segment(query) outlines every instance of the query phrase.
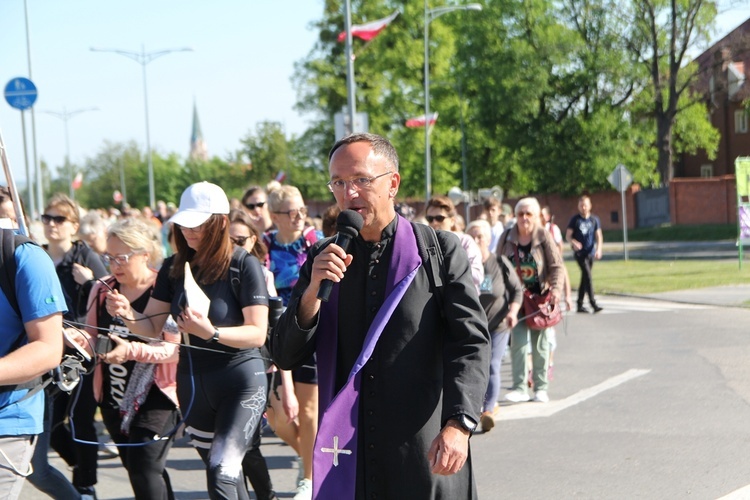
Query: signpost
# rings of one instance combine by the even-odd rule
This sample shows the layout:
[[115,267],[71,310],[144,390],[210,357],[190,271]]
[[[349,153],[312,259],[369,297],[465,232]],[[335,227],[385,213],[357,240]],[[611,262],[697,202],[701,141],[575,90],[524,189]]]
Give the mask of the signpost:
[[24,111],[31,108],[35,102],[38,94],[36,87],[31,80],[22,77],[18,77],[9,81],[4,90],[4,96],[9,105],[14,108],[20,110],[21,114],[22,132],[23,144],[27,186],[28,205],[33,212],[35,205],[32,177],[29,168]]
[[735,161],[735,172],[737,196],[738,218],[738,248],[739,268],[742,269],[743,259],[743,248],[745,244],[750,244],[750,157],[738,157]]
[[614,188],[621,193],[622,214],[623,226],[623,240],[624,260],[628,261],[627,238],[627,219],[625,197],[625,193],[627,189],[632,183],[633,179],[631,174],[624,165],[618,164],[612,173],[608,176],[608,180]]

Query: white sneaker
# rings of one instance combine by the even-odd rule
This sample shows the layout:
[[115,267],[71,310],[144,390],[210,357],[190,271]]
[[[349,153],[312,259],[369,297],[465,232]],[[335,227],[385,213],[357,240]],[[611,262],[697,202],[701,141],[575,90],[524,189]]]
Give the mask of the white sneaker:
[[505,395],[505,400],[515,403],[522,402],[526,402],[531,399],[527,393],[516,390],[510,392]]
[[541,390],[535,392],[534,402],[538,402],[545,403],[549,402],[549,397],[547,391]]
[[313,491],[312,480],[304,478],[299,482],[296,494],[293,498],[293,500],[311,500]]

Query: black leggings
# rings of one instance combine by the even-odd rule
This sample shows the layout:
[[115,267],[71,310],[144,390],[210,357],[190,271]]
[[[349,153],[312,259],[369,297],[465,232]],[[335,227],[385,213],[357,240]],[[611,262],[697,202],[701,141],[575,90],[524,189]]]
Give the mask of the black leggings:
[[[73,467],[73,484],[77,487],[84,487],[96,485],[97,475],[98,444],[84,444],[74,441],[73,439],[95,443],[98,441],[94,420],[97,405],[93,393],[93,374],[87,374],[82,376],[78,386],[69,394],[64,392],[57,395],[53,403],[52,427],[50,437],[50,445],[68,465]],[[75,431],[74,437],[69,425]],[[69,424],[64,423],[70,417]]]
[[[135,500],[173,500],[174,496],[166,466],[167,456],[174,440],[174,435],[154,442],[155,435],[164,435],[173,430],[179,421],[179,413],[177,409],[172,412],[159,433],[133,424],[129,430],[129,435],[125,435],[119,430],[122,420],[119,409],[102,408],[101,412],[104,423],[114,442],[118,444],[129,443],[145,443],[141,446],[126,446],[118,447],[119,455],[122,463],[128,473]],[[142,408],[139,412],[148,412],[148,408]]]
[[257,358],[247,358],[241,361],[233,360],[230,365],[217,369],[194,369],[192,375],[183,369],[191,364],[181,359],[177,377],[178,396],[182,410],[185,414],[186,432],[206,465],[208,492],[211,499],[249,499],[242,472],[242,462],[250,446],[266,406],[267,381],[262,360]]

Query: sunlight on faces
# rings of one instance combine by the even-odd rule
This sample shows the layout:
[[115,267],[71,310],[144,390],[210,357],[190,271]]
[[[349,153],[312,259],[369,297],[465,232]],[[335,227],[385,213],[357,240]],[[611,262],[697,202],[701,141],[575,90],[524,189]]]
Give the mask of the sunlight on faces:
[[296,196],[281,202],[279,209],[274,211],[271,216],[274,223],[282,235],[291,235],[296,232],[300,232],[304,229],[307,211],[302,198]]
[[[271,218],[269,214],[268,207],[267,197],[265,193],[261,191],[258,191],[247,197],[243,202],[242,208],[249,216],[251,220],[261,233],[266,231],[267,227],[270,226]],[[262,203],[262,207],[258,205]]]
[[439,207],[432,206],[427,209],[426,218],[429,225],[435,229],[450,231],[452,230],[454,223],[454,218],[448,215],[448,211]]
[[483,249],[488,248],[491,240],[491,235],[488,227],[484,228],[480,226],[472,226],[467,230],[467,234],[471,236],[475,241],[479,247]]
[[11,220],[13,227],[18,227],[15,211],[12,200],[6,200],[0,204],[0,219],[6,218]]
[[[78,230],[78,224],[66,219],[65,221],[59,224],[53,220],[48,223],[43,224],[44,231],[46,239],[49,241],[59,242],[71,240]],[[44,214],[54,217],[66,217],[65,214],[53,207],[49,207]]]
[[[390,174],[374,179],[369,187],[359,189],[348,183],[343,191],[337,191],[333,193],[338,206],[342,211],[349,209],[357,211],[363,217],[364,223],[361,233],[364,239],[371,241],[379,241],[383,229],[395,218],[395,210],[393,200],[397,194],[400,181],[400,174],[394,171]],[[355,142],[355,143],[343,145],[334,152],[329,165],[330,180],[350,180],[361,177],[372,178],[393,170],[384,157],[374,155],[369,142]]]
[[230,238],[235,245],[241,246],[250,253],[256,243],[256,239],[254,235],[252,235],[250,229],[244,224],[236,222],[230,224],[229,231]]
[[[127,285],[135,284],[138,276],[140,276],[147,267],[148,259],[147,253],[135,251],[128,246],[116,236],[110,236],[107,240],[106,251],[108,255],[110,268],[118,282]],[[126,263],[122,256],[129,255]]]
[[185,239],[188,246],[192,249],[198,251],[201,245],[202,240],[203,236],[203,230],[205,227],[205,223],[193,228],[187,228],[182,226],[176,225],[181,231]]

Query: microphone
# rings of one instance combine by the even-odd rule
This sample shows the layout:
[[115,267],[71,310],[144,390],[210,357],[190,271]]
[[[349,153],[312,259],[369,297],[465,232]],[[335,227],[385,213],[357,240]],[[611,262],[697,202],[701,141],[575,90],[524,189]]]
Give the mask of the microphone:
[[[334,242],[346,252],[351,241],[356,238],[364,223],[362,216],[357,212],[353,210],[344,210],[338,215],[336,224],[337,234]],[[332,291],[333,281],[326,279],[322,282],[316,297],[322,301],[327,302]]]

